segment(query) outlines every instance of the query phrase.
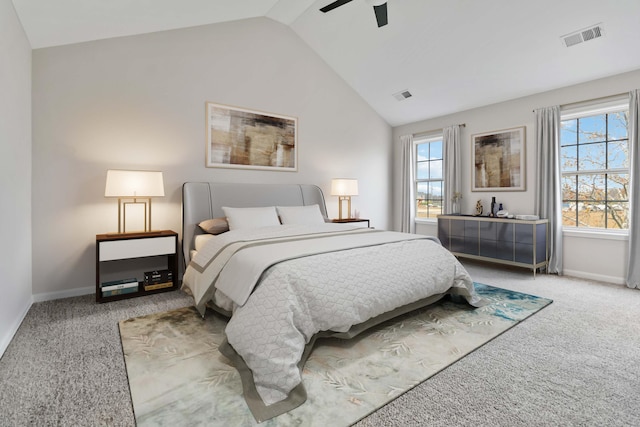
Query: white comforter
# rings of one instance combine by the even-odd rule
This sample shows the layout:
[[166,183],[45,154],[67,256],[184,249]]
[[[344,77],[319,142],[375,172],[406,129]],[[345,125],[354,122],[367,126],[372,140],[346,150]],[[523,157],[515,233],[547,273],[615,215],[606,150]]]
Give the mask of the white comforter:
[[227,232],[213,239],[196,255],[186,270],[183,283],[193,295],[197,306],[202,310],[205,303],[215,295],[217,304],[225,303],[234,312],[226,328],[227,340],[252,371],[256,389],[265,404],[270,405],[286,398],[291,390],[301,382],[300,371],[297,365],[307,344],[314,334],[328,330],[341,332],[380,314],[429,296],[446,292],[453,288],[461,288],[470,304],[474,305],[480,302],[468,273],[457,260],[437,242],[425,236],[366,229],[353,229],[340,224],[327,224],[320,226],[284,226]]

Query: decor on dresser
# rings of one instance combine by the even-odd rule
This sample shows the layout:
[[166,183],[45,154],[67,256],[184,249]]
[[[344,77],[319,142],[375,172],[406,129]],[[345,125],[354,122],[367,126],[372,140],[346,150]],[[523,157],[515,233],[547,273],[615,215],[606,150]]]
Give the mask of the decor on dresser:
[[[552,300],[477,283],[475,289],[489,304],[477,310],[469,310],[465,303],[445,299],[434,305],[413,311],[349,340],[325,338],[311,352],[302,374],[308,397],[306,403],[288,412],[259,424],[269,427],[299,425],[348,426],[376,410],[550,304]],[[120,321],[119,328],[136,423],[139,427],[160,425],[255,426],[256,422],[242,397],[242,385],[240,375],[227,359],[219,355],[218,350],[224,339],[227,322],[223,317],[211,312],[203,319],[193,306]]]
[[452,206],[451,210],[452,214],[459,214],[460,212],[460,199],[462,199],[462,193],[458,192],[454,192],[452,199]]
[[525,126],[514,128],[472,135],[472,157],[474,161],[472,176],[472,191],[525,191]]
[[343,213],[342,209],[343,201],[347,201],[347,219],[351,219],[351,196],[358,196],[358,181],[355,179],[348,179],[340,178],[338,179],[333,179],[331,185],[331,196],[338,196],[339,210],[339,219],[343,220]]
[[215,167],[285,171],[297,171],[297,118],[222,105],[206,102],[206,145],[206,167]]
[[151,197],[164,197],[163,172],[155,171],[127,170],[107,170],[105,190],[105,197],[114,197],[118,198],[118,234],[127,233],[126,228],[127,226],[126,215],[127,208],[133,208],[133,205],[142,205],[144,213],[143,230],[135,230],[135,232],[151,233]]

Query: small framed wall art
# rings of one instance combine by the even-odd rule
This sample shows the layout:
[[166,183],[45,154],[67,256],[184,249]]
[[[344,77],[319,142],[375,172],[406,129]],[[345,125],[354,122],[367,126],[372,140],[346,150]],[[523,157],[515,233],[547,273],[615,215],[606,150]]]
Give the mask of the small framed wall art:
[[297,171],[297,118],[206,102],[206,166],[243,169],[256,169],[282,171]]
[[525,191],[525,126],[514,128],[472,135],[472,157],[473,161],[472,182],[471,191]]

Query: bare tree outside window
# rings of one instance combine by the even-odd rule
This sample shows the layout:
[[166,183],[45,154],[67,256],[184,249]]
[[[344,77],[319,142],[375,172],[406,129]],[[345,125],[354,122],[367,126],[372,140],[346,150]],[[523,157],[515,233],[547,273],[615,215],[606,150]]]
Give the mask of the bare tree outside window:
[[627,128],[628,110],[575,118],[561,121],[561,166],[562,172],[563,226],[613,229],[628,229],[629,198],[629,150]]
[[443,188],[444,184],[443,171],[443,144],[442,137],[435,138],[416,141],[416,163],[415,167],[416,203],[416,218],[422,219],[435,218],[443,213]]

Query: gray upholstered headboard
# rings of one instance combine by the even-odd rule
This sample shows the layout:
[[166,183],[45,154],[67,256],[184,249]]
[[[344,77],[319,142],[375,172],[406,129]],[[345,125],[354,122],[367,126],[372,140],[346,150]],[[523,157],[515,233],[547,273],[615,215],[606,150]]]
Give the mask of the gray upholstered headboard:
[[183,184],[182,201],[183,215],[182,232],[182,244],[185,267],[190,263],[190,251],[194,248],[195,235],[204,234],[198,226],[201,221],[213,218],[224,217],[222,207],[302,206],[318,204],[323,216],[327,218],[326,206],[322,190],[315,185],[295,184],[250,184],[228,183],[198,182],[187,182]]

